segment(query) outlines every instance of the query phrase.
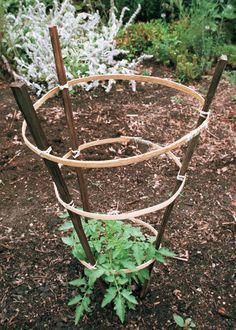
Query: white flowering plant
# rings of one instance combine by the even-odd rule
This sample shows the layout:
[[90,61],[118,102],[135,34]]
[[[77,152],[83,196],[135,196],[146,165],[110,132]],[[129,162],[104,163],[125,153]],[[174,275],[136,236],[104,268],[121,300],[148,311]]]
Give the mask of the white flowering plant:
[[[35,90],[39,95],[55,86],[57,82],[56,72],[53,57],[53,53],[49,35],[48,27],[54,25],[58,27],[63,55],[68,79],[75,78],[79,76],[101,74],[134,74],[138,63],[143,59],[143,56],[130,62],[126,58],[127,51],[116,48],[116,38],[118,33],[121,28],[127,28],[135,18],[141,8],[139,6],[124,27],[123,21],[124,13],[130,9],[124,7],[119,18],[115,16],[116,9],[113,1],[111,1],[111,5],[108,22],[104,25],[98,12],[92,13],[77,13],[70,0],[64,0],[61,5],[55,0],[53,2],[53,8],[48,12],[44,3],[36,0],[34,4],[26,7],[21,6],[16,16],[10,13],[6,15],[5,21],[6,27],[4,37],[2,41],[5,46],[4,60],[12,63],[16,71],[15,76],[24,80],[26,84]],[[85,86],[88,89],[98,86],[98,82],[96,81]],[[110,90],[114,81],[109,81],[105,87],[108,92]]]

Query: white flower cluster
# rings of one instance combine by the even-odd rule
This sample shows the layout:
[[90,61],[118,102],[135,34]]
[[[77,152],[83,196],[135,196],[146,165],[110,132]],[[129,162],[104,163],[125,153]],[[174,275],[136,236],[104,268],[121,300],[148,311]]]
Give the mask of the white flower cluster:
[[[108,23],[104,25],[101,20],[99,13],[76,13],[75,9],[70,0],[66,0],[61,4],[54,0],[53,9],[48,13],[45,6],[40,0],[36,0],[34,6],[21,7],[16,17],[10,13],[6,17],[7,32],[3,41],[7,44],[9,53],[14,53],[14,59],[17,64],[17,72],[25,82],[35,90],[36,90],[38,95],[55,86],[57,79],[49,33],[48,28],[51,25],[57,25],[68,79],[84,75],[107,74],[125,73],[130,74],[135,73],[135,68],[142,58],[129,62],[122,56],[126,51],[116,48],[116,38],[118,33],[123,25],[123,17],[128,8],[124,8],[118,19],[115,14],[115,7],[112,0]],[[85,86],[87,90],[99,84],[96,81]],[[105,87],[108,92],[115,81],[109,81]],[[129,26],[131,22],[135,17],[140,9],[139,7],[125,27]]]

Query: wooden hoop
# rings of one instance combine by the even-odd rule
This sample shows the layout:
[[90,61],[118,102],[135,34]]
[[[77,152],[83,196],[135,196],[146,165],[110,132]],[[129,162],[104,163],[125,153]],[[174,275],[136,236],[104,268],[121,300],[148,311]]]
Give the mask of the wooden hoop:
[[[116,271],[118,270],[110,270],[110,272],[114,274],[119,274],[120,272],[127,273],[125,274],[129,273],[136,272],[146,268],[152,264],[155,260],[156,259],[151,259],[135,267],[134,269],[123,269]],[[148,224],[143,221],[139,219],[131,218],[130,221],[146,228],[152,232],[155,236],[157,236],[157,232],[154,227],[153,227],[149,224]],[[79,260],[82,265],[91,270],[97,269],[96,268],[96,266],[90,264],[83,260]]]
[[[79,154],[84,150],[93,147],[108,144],[116,143],[133,142],[141,143],[153,148],[154,149],[159,149],[162,147],[158,143],[154,143],[150,141],[143,139],[139,137],[122,136],[120,137],[114,138],[110,138],[92,141],[92,142],[85,143],[80,145],[78,149]],[[166,155],[176,163],[178,167],[181,167],[181,163],[178,157],[177,157],[171,152],[167,152]],[[74,151],[70,150],[61,158],[66,159],[67,159],[72,156]],[[62,165],[64,164],[59,164],[60,167],[64,166]]]
[[[151,213],[166,207],[176,199],[181,192],[184,186],[185,182],[185,177],[184,177],[181,184],[179,188],[170,198],[163,202],[153,206],[139,210],[114,215],[95,213],[85,211],[77,208],[69,203],[65,203],[60,196],[57,188],[54,183],[54,188],[56,196],[60,204],[65,208],[81,216],[86,217],[91,219],[102,220],[125,220],[133,218],[139,217],[146,214]],[[83,150],[92,146],[100,145],[108,143],[118,142],[122,142],[130,139],[130,137],[121,137],[119,138],[107,139],[86,143],[80,146],[82,148],[79,150]],[[160,146],[149,141],[139,138],[135,137],[131,139],[139,142],[144,143],[156,148],[160,148]],[[181,163],[179,159],[171,152],[167,152],[167,156],[174,161],[179,168],[181,168]],[[71,151],[70,151],[62,157],[65,159],[71,155]]]
[[118,214],[114,215],[115,214],[108,214],[87,212],[83,210],[77,208],[69,204],[64,202],[59,195],[59,193],[55,183],[53,183],[56,196],[59,202],[63,207],[72,212],[80,215],[81,216],[91,219],[102,220],[126,220],[130,218],[140,217],[140,216],[158,211],[166,207],[174,201],[179,195],[183,189],[185,182],[186,179],[184,178],[178,190],[168,199],[163,202],[160,203],[153,206],[138,210],[130,212]]
[[[170,80],[157,77],[149,76],[138,75],[118,74],[109,74],[107,75],[96,75],[79,78],[71,80],[67,82],[69,86],[73,86],[98,80],[99,81],[114,80],[135,81],[144,82],[162,85],[171,88],[181,91],[192,96],[198,100],[201,106],[203,105],[205,100],[199,93],[188,87]],[[34,105],[35,111],[47,100],[60,91],[60,87],[56,86],[40,98]]]
[[[202,130],[205,129],[208,123],[208,117],[200,126],[176,141],[166,146],[144,153],[143,154],[125,158],[101,161],[87,161],[67,159],[68,158],[54,156],[47,152],[39,149],[28,140],[26,136],[26,131],[27,125],[25,121],[23,122],[22,129],[22,134],[25,144],[35,153],[41,157],[60,164],[71,167],[94,168],[107,168],[124,166],[148,160],[152,158],[168,152],[190,141],[194,136],[199,135]],[[155,77],[151,77],[135,75],[124,75],[99,75],[80,78],[68,81],[68,85],[71,86],[96,80],[100,80],[102,81],[111,79],[122,80],[130,80],[158,84],[181,91],[192,96],[197,99],[200,105],[204,105],[204,99],[201,95],[190,88],[172,81]],[[60,87],[55,87],[46,94],[34,104],[35,111],[48,99],[60,90]],[[122,141],[126,142],[131,141],[131,137],[129,141],[127,137]]]

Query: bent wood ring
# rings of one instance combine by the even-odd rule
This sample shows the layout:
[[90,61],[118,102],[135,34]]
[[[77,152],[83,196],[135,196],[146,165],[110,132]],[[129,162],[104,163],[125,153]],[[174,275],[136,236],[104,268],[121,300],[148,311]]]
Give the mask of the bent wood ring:
[[[139,217],[146,214],[152,213],[156,211],[164,208],[173,202],[178,196],[181,192],[184,186],[186,178],[184,176],[181,184],[178,190],[169,198],[163,202],[160,203],[153,206],[142,209],[124,213],[118,214],[108,214],[96,213],[85,211],[76,207],[72,201],[66,204],[60,196],[57,188],[54,182],[53,184],[56,196],[59,202],[62,206],[68,210],[72,211],[72,212],[84,217],[90,218],[90,220],[94,219],[99,220],[124,220]],[[86,144],[81,145],[81,150],[88,148],[92,146],[115,142],[120,142],[126,140],[134,139],[140,143],[146,144],[156,148],[160,148],[160,146],[149,141],[134,137],[135,138],[125,137],[119,137],[121,138],[106,139],[89,143],[84,143]],[[181,168],[181,163],[179,159],[171,152],[167,152],[166,155],[175,162],[178,167]],[[63,160],[70,156],[71,152],[70,150],[68,153],[63,156]]]
[[[22,129],[22,134],[25,144],[35,153],[41,157],[65,166],[85,168],[107,168],[124,166],[148,160],[175,149],[190,141],[194,137],[200,134],[201,131],[207,127],[209,118],[207,117],[201,125],[174,142],[170,144],[148,152],[130,157],[99,161],[91,161],[72,159],[68,159],[64,157],[59,157],[51,154],[46,150],[41,150],[29,141],[26,136],[26,131],[27,125],[25,121],[23,122]],[[178,83],[169,80],[156,77],[150,77],[138,75],[134,75],[120,74],[114,75],[97,75],[75,79],[68,81],[68,86],[73,86],[97,80],[103,81],[112,79],[115,80],[123,80],[144,82],[163,85],[185,93],[194,97],[198,102],[201,107],[204,103],[204,98],[198,93],[190,88]],[[36,102],[34,105],[36,111],[44,102],[50,98],[60,90],[59,86],[52,89]],[[130,141],[131,138],[122,137],[124,142]],[[79,145],[78,150],[82,150]]]
[[[127,273],[125,274],[129,273],[136,272],[146,268],[150,265],[155,261],[155,259],[151,259],[139,265],[132,269],[124,268],[126,269],[116,270],[110,270],[109,272],[112,274]],[[146,228],[152,233],[156,236],[157,236],[157,232],[154,227],[153,227],[149,224],[148,224],[143,221],[139,219],[131,218],[130,221]],[[82,265],[91,270],[92,270],[96,269],[96,265],[92,265],[89,263],[83,260],[79,260]]]

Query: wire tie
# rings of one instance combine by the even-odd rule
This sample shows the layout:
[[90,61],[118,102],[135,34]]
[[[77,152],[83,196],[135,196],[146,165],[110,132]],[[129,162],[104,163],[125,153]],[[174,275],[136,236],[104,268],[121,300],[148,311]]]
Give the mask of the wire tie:
[[209,116],[210,112],[208,111],[203,111],[202,109],[199,113],[201,117],[206,118]]
[[177,180],[182,181],[184,181],[186,177],[186,175],[180,175],[178,171],[177,178]]
[[69,89],[69,85],[67,81],[67,83],[63,85],[58,85],[58,86],[61,91],[65,89]]
[[73,158],[75,159],[80,156],[80,150],[79,149],[77,150],[72,150]]
[[73,200],[72,199],[70,203],[67,204],[70,206],[74,207],[75,205]]
[[92,270],[96,269],[97,262],[93,265],[89,264],[91,265],[91,268]]
[[43,156],[44,153],[50,154],[51,150],[52,152],[52,147],[50,146],[45,150],[40,150],[39,155],[42,156]]

